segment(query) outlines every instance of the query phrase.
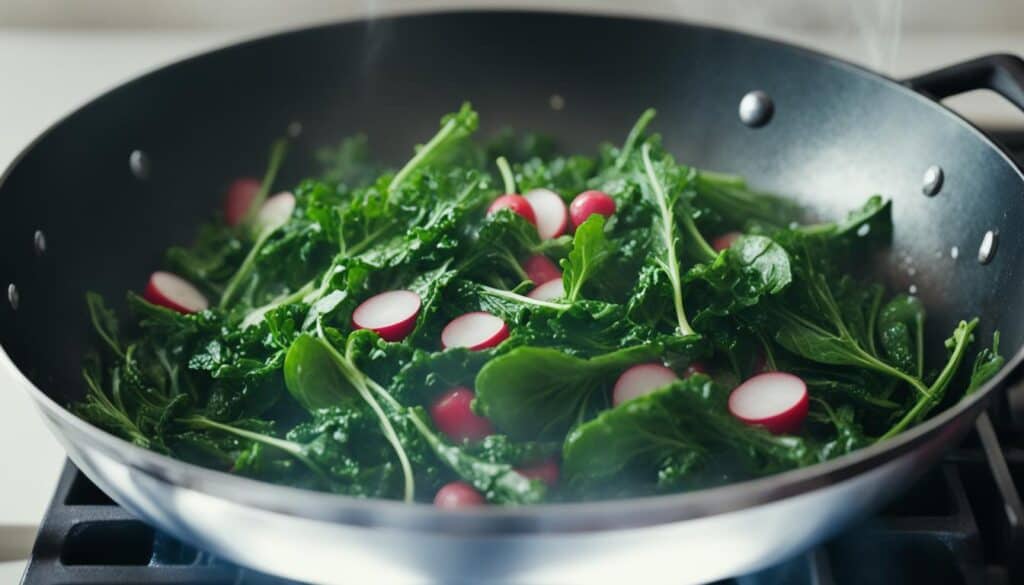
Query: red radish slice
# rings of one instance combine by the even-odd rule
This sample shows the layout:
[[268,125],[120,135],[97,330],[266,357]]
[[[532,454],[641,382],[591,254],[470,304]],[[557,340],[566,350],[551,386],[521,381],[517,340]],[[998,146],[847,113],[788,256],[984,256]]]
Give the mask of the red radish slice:
[[207,309],[209,305],[207,298],[189,282],[173,273],[158,271],[151,275],[143,295],[146,300],[153,304],[162,306],[184,314],[195,313]]
[[480,350],[496,346],[509,336],[509,329],[503,320],[496,316],[486,312],[472,312],[457,317],[447,324],[441,333],[442,348],[463,347],[473,350]]
[[549,486],[553,486],[557,484],[560,476],[560,469],[558,463],[554,459],[550,459],[542,463],[524,468],[516,469],[519,474],[531,479],[536,479],[540,480]]
[[564,286],[562,277],[549,281],[541,285],[536,287],[527,294],[528,297],[537,300],[548,301],[563,297],[565,296]]
[[482,495],[468,483],[458,481],[445,484],[436,494],[434,500],[434,505],[439,508],[448,509],[457,509],[478,507],[486,505],[486,501]]
[[746,424],[762,426],[775,435],[795,432],[806,417],[809,406],[809,398],[806,385],[802,379],[794,375],[780,372],[773,372],[754,376],[735,388],[729,396],[728,407],[731,414]]
[[583,223],[589,216],[596,213],[602,215],[607,218],[612,216],[616,210],[616,205],[614,201],[610,196],[603,192],[594,190],[590,190],[581,193],[576,196],[570,204],[569,211],[573,224],[576,228]]
[[532,208],[535,215],[538,232],[541,239],[553,239],[566,233],[569,218],[567,208],[561,197],[556,193],[547,189],[535,189],[528,192],[523,196]]
[[650,393],[679,379],[674,371],[660,364],[654,363],[635,365],[627,370],[618,378],[613,389],[613,404],[617,406],[630,400]]
[[494,200],[487,210],[487,214],[491,215],[502,209],[508,208],[525,219],[533,225],[537,225],[537,220],[533,209],[525,198],[517,194],[505,194]]
[[684,379],[692,376],[698,374],[708,375],[708,370],[704,364],[700,362],[694,361],[689,364],[686,369],[684,373]]
[[421,306],[421,299],[417,293],[406,290],[396,290],[378,294],[366,300],[355,309],[352,315],[353,325],[358,329],[369,329],[379,334],[381,338],[390,342],[401,341],[414,329]]
[[539,286],[554,279],[561,278],[562,272],[556,264],[546,256],[542,254],[537,254],[526,259],[522,264],[524,270],[530,280]]
[[493,433],[493,428],[488,420],[475,414],[471,409],[471,404],[475,396],[473,391],[465,387],[455,387],[444,394],[431,405],[430,413],[433,420],[438,429],[451,438],[459,441],[468,440],[473,441],[481,439]]
[[711,245],[714,250],[720,252],[731,247],[740,236],[742,236],[742,233],[733,231],[735,232],[729,232],[718,236],[713,239]]
[[230,226],[236,226],[243,220],[261,187],[260,181],[254,178],[245,177],[237,179],[230,184],[227,190],[224,202],[224,214],[225,222]]
[[291,217],[296,205],[296,201],[294,195],[289,192],[281,192],[267,199],[261,207],[256,217],[256,224],[260,230],[275,229],[287,223]]

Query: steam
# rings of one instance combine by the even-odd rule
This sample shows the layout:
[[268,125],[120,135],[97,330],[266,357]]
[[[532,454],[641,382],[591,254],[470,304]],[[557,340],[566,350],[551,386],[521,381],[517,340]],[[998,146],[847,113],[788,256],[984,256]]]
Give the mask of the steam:
[[901,35],[902,11],[902,0],[869,0],[864,2],[852,1],[848,2],[854,16],[855,31],[859,37],[867,57],[867,64],[877,71],[890,72],[899,47]]

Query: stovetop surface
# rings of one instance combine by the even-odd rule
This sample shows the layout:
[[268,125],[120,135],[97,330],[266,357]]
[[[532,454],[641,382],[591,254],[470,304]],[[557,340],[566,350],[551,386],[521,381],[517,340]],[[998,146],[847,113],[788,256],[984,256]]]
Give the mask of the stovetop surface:
[[[979,419],[975,432],[939,465],[878,514],[814,550],[770,569],[725,581],[717,585],[876,585],[1007,585],[1024,583],[1024,514],[1019,489],[1024,483],[1024,429],[1014,429],[999,408]],[[150,583],[165,585],[286,585],[292,583],[232,565],[156,531],[121,509],[70,463],[65,468],[40,531],[22,585],[108,585]],[[996,139],[1024,159],[1024,132],[995,133]]]

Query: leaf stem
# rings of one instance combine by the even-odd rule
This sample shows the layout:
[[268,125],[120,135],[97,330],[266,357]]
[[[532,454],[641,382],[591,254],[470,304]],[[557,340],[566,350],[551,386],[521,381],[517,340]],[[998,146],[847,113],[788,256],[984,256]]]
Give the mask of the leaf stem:
[[661,216],[660,221],[660,234],[666,247],[667,259],[662,265],[673,287],[673,299],[680,335],[691,335],[695,333],[687,320],[683,305],[681,281],[678,261],[676,257],[676,244],[673,227],[673,217],[668,205],[668,199],[663,187],[657,176],[650,158],[650,144],[645,142],[642,148],[642,155],[646,174],[656,200]]
[[505,194],[513,194],[517,192],[513,173],[509,164],[505,157],[497,157],[496,164],[502,177]]
[[266,199],[273,184],[279,169],[287,152],[288,142],[286,138],[280,138],[272,144],[268,165],[258,191],[247,209],[242,221],[242,225],[251,226],[263,203]]
[[415,494],[415,480],[410,461],[398,436],[388,417],[370,391],[369,378],[359,370],[349,358],[338,351],[327,339],[321,324],[317,322],[317,334],[318,340],[330,354],[341,371],[376,415],[386,440],[390,443],[398,458],[404,479],[404,490],[403,499],[407,502],[413,501]]
[[563,311],[569,309],[572,305],[564,303],[559,303],[535,299],[515,293],[481,284],[477,284],[486,293],[492,296],[502,298],[516,302]]
[[947,363],[925,396],[921,397],[912,409],[905,414],[903,418],[885,433],[879,440],[889,439],[902,431],[923,416],[936,404],[957,371],[971,340],[971,333],[979,321],[975,319],[970,322],[961,322],[954,334],[955,346]]
[[618,171],[622,170],[631,156],[636,144],[646,129],[646,128],[656,115],[656,110],[652,108],[648,108],[641,115],[630,131],[624,144],[615,162],[614,168]]

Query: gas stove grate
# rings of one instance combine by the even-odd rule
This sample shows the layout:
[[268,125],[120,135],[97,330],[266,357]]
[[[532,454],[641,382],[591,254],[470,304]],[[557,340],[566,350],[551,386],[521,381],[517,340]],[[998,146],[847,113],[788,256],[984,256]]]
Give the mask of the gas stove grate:
[[[909,491],[875,517],[812,552],[765,571],[728,581],[719,585],[829,585],[926,583],[930,585],[1005,585],[1024,582],[1024,541],[1020,521],[1023,517],[1018,487],[1024,479],[1024,433],[996,434],[987,414],[978,421],[976,432],[939,467],[919,480]],[[235,585],[282,585],[290,583],[229,564],[157,532],[119,508],[69,462],[64,471],[39,535],[22,585],[86,584]]]

